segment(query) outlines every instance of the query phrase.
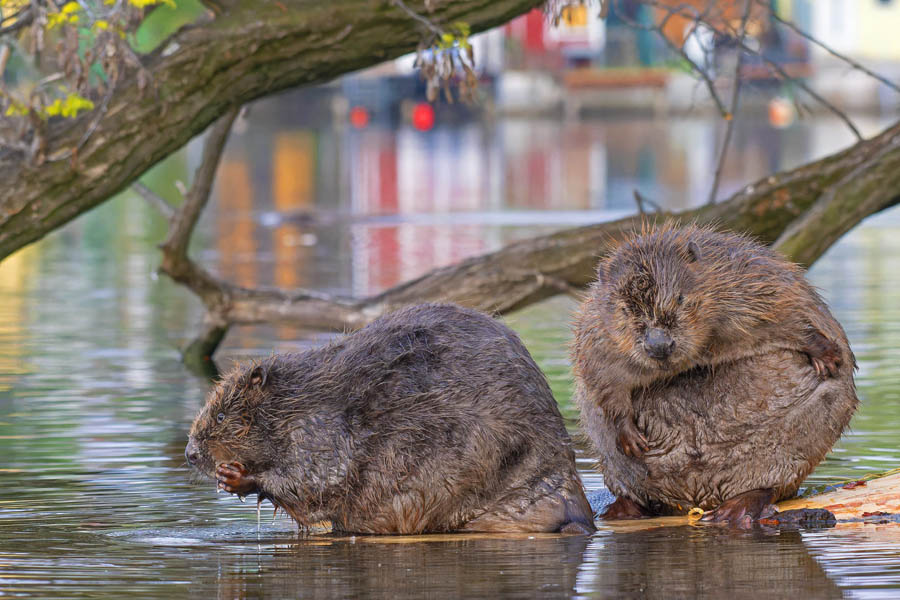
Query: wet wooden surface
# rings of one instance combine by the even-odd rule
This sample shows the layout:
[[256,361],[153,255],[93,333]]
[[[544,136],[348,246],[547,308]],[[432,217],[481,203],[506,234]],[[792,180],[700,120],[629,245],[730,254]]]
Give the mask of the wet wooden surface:
[[[900,521],[896,517],[900,512],[900,472],[855,484],[848,484],[832,491],[806,498],[797,498],[777,503],[779,511],[806,508],[821,508],[831,511],[838,521],[835,527],[865,530],[877,528],[900,540]],[[616,532],[638,531],[657,527],[680,526],[692,524],[707,525],[698,521],[699,517],[677,516],[638,520],[596,521],[600,530],[610,530]],[[894,515],[894,519],[879,519],[879,513]],[[885,523],[877,522],[883,520],[889,521]]]

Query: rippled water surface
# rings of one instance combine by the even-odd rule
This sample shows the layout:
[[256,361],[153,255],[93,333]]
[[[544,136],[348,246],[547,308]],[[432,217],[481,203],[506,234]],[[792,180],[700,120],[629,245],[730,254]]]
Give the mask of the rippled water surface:
[[[622,533],[603,528],[592,538],[551,536],[436,536],[412,539],[301,537],[285,518],[272,519],[267,503],[258,529],[255,505],[214,493],[213,484],[190,482],[182,457],[187,429],[209,385],[183,368],[175,349],[189,338],[201,315],[191,295],[154,274],[165,224],[135,198],[125,195],[0,264],[0,595],[48,597],[437,597],[843,597],[896,598],[900,593],[900,527],[865,525],[813,531],[737,533],[711,527],[659,528]],[[224,160],[214,203],[205,216],[193,251],[207,266],[243,285],[277,285],[359,295],[373,293],[431,268],[534,234],[629,213],[634,186],[675,208],[704,201],[716,125],[699,120],[566,123],[519,121],[441,128],[426,134],[403,129],[357,131],[295,126],[275,118],[290,96],[261,108],[235,133]],[[846,328],[860,363],[858,382],[862,405],[851,429],[810,480],[820,484],[900,466],[900,213],[896,210],[870,220],[849,234],[816,264],[810,275]],[[739,147],[726,171],[726,189],[834,150],[846,141],[831,123],[815,121],[779,133],[758,122],[738,130]],[[508,317],[544,370],[574,431],[567,346],[572,300],[557,298]],[[218,357],[221,362],[321,343],[330,336],[275,326],[234,329]],[[197,146],[159,167],[148,181],[166,195],[194,164]],[[588,489],[603,488],[584,450],[578,460]]]

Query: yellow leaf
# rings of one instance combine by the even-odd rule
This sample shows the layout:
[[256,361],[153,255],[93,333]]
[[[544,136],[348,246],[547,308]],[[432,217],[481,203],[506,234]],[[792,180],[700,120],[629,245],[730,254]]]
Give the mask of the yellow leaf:
[[60,13],[51,13],[47,15],[47,28],[52,29],[60,25],[66,21],[66,17]]
[[143,8],[149,6],[159,4],[164,4],[172,8],[176,7],[175,0],[127,0],[129,4],[139,8]]
[[5,116],[23,116],[28,114],[29,110],[26,106],[18,103],[14,103],[9,105],[5,112]]
[[104,30],[108,30],[109,28],[109,23],[105,20],[98,20],[94,22],[93,26],[95,29]]
[[81,9],[80,5],[76,2],[72,1],[67,3],[62,7],[60,12],[67,15],[78,11]]
[[62,110],[62,102],[60,99],[56,99],[53,103],[44,108],[44,113],[48,116],[55,116],[60,114]]

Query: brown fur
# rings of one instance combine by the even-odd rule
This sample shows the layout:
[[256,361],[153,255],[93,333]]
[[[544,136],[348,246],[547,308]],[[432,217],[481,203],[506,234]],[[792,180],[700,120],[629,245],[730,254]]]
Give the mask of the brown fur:
[[[680,511],[697,505],[709,509],[745,491],[773,488],[776,499],[792,494],[844,430],[858,402],[851,377],[855,361],[843,330],[797,267],[747,237],[694,227],[649,229],[628,239],[598,266],[598,279],[577,315],[573,359],[584,428],[597,448],[607,484],[615,494],[630,497],[652,512]],[[662,361],[647,355],[645,333],[651,328],[665,332],[675,347]]]
[[323,348],[303,353],[275,356],[256,365],[237,367],[215,387],[192,427],[186,455],[198,470],[218,478],[220,487],[237,494],[257,493],[283,509],[302,525],[329,519],[337,530],[362,533],[412,533],[456,531],[593,531],[591,512],[576,471],[571,443],[546,380],[514,333],[486,315],[450,305],[422,305],[395,312]]

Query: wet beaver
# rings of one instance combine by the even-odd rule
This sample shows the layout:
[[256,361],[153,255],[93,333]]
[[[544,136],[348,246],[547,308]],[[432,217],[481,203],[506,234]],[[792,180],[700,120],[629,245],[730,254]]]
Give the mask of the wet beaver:
[[714,520],[754,519],[771,509],[772,501],[791,495],[841,435],[858,403],[852,377],[855,361],[844,332],[813,288],[805,281],[801,269],[747,237],[694,226],[679,228],[667,226],[633,235],[598,266],[598,279],[577,314],[573,355],[579,404],[584,428],[598,450],[606,482],[618,499],[603,516],[614,518],[685,511],[693,506],[718,509],[708,517]]
[[427,304],[400,310],[324,347],[298,354],[277,355],[251,366],[235,368],[216,386],[193,424],[185,453],[192,467],[217,479],[219,488],[241,495],[255,493],[283,509],[302,526],[329,519],[335,530],[371,534],[405,534],[454,531],[511,532],[593,532],[592,514],[575,467],[572,444],[545,378],[513,331],[486,315],[451,305]]

